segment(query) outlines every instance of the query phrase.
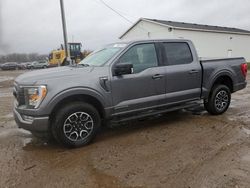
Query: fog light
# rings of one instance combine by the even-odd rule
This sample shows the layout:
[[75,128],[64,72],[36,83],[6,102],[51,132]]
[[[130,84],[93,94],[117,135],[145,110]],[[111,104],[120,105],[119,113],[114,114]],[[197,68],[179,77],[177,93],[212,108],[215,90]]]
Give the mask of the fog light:
[[32,122],[34,118],[32,116],[22,115],[23,119],[23,120],[27,121]]

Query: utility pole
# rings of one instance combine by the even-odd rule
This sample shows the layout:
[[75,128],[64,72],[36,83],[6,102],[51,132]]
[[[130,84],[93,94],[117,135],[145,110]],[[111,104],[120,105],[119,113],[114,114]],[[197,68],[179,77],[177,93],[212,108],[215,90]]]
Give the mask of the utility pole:
[[68,42],[67,33],[66,22],[65,17],[64,4],[63,0],[60,0],[61,13],[62,21],[63,32],[64,42],[64,46],[66,58],[67,61],[71,63],[69,64],[72,64],[70,57],[70,53],[68,47]]

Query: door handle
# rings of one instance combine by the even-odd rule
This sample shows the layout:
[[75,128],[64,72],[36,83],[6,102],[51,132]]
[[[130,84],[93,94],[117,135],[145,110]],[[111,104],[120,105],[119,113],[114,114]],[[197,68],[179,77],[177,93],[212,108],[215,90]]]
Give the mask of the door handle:
[[199,72],[198,70],[191,70],[190,69],[189,74],[195,74]]
[[154,74],[156,75],[152,76],[152,79],[160,79],[165,76],[161,74]]

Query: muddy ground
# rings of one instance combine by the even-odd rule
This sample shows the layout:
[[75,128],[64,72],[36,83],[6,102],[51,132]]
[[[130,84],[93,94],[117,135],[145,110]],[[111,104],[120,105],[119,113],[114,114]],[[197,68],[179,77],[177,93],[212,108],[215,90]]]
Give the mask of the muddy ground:
[[[129,123],[123,126],[111,129],[103,128],[93,143],[85,147],[77,149],[66,149],[54,143],[47,143],[35,138],[28,132],[17,128],[12,115],[12,105],[13,101],[12,90],[13,79],[24,71],[0,71],[0,187],[105,187],[109,188],[118,187],[176,187],[180,188],[185,187],[203,188],[220,187],[230,187],[235,188],[250,187],[250,87],[232,95],[232,103],[228,111],[220,116],[212,116],[204,112],[194,114],[189,111],[181,111],[167,114],[148,120]],[[250,80],[250,74],[248,74],[248,83]]]

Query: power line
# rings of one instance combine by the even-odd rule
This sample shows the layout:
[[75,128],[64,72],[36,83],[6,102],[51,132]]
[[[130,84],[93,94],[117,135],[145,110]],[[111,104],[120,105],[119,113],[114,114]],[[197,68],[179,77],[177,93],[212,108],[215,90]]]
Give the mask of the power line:
[[131,21],[123,15],[109,5],[103,0],[99,0],[101,3],[114,12],[128,22],[132,24],[134,23]]
[[[95,0],[96,2],[100,2],[105,6],[115,13],[121,17],[125,20],[133,25],[135,23],[133,22],[120,13],[122,11],[119,12],[106,3],[104,0],[98,0],[100,1]],[[149,34],[149,31],[142,26],[138,25],[139,28],[145,31]]]

